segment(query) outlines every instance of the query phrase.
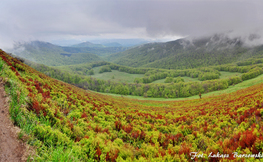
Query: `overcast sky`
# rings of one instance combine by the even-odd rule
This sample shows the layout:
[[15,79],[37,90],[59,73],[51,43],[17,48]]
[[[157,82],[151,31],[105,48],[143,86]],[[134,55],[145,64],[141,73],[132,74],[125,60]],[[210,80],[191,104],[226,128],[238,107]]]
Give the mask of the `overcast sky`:
[[240,34],[261,33],[263,28],[263,0],[207,0],[205,1],[197,0],[105,0],[0,0],[0,48],[4,48],[10,45],[15,41],[41,40],[48,41],[68,39],[83,40],[99,38],[146,38],[157,39],[170,38],[174,39],[186,36],[197,36],[220,32],[233,31]]

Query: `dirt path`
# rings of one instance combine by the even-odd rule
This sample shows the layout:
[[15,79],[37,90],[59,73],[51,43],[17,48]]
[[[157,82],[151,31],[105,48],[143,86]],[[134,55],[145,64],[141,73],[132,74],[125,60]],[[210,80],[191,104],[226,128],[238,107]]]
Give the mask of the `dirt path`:
[[17,129],[12,123],[10,119],[8,107],[7,97],[5,97],[5,93],[4,88],[2,83],[0,83],[0,162],[15,162],[26,161],[24,155],[26,151],[26,147],[22,142],[18,140],[16,131]]

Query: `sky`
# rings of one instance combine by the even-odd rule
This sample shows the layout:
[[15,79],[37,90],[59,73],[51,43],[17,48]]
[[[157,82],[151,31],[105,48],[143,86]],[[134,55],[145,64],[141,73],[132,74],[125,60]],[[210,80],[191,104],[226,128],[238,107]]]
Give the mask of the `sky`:
[[14,42],[38,40],[51,42],[58,40],[76,40],[83,41],[93,39],[118,38],[139,38],[156,40],[159,39],[171,40],[189,36],[200,36],[224,32],[231,32],[237,35],[247,35],[253,33],[263,35],[263,1],[261,0],[0,0],[0,48],[4,48],[11,47]]

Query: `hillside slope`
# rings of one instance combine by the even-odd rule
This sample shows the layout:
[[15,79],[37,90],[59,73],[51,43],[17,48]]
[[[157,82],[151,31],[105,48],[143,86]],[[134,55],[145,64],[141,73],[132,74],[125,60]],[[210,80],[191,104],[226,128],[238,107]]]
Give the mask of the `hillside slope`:
[[[35,146],[38,154],[33,160],[40,161],[63,161],[67,160],[76,161],[189,161],[216,161],[223,160],[256,161],[255,157],[261,157],[263,149],[262,141],[263,137],[263,83],[233,93],[192,100],[172,102],[142,101],[118,98],[92,93],[51,78],[33,69],[0,50],[0,75],[6,77],[9,88],[14,88],[17,82],[21,89],[9,92],[12,96],[13,105],[23,102],[20,97],[24,94],[28,97],[26,107],[11,109],[14,114],[14,122],[30,135],[29,143]],[[198,152],[198,156],[194,156],[191,152]]]
[[219,34],[210,37],[194,39],[190,40],[189,38],[181,39],[169,42],[163,43],[154,43],[142,45],[128,50],[126,51],[108,56],[108,60],[118,64],[135,67],[144,67],[181,69],[189,68],[202,67],[213,65],[218,65],[230,63],[239,61],[253,57],[262,57],[263,53],[263,46],[249,47],[239,38],[230,38],[223,34]]

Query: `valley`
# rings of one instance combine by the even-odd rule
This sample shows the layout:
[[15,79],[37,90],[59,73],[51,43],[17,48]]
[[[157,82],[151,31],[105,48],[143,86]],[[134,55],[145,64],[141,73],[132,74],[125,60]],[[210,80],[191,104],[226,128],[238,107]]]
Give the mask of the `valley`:
[[[236,56],[235,52],[227,55],[234,55],[237,59],[229,59],[221,64],[214,64],[214,55],[206,56],[206,64],[200,63],[188,66],[181,66],[175,62],[173,68],[158,66],[128,66],[106,61],[111,56],[126,55],[121,52],[104,56],[97,53],[92,54],[80,53],[85,48],[98,48],[110,52],[109,48],[84,42],[84,44],[76,45],[65,50],[62,56],[70,60],[56,61],[56,57],[49,55],[54,64],[47,63],[37,56],[40,60],[35,62],[19,55],[8,54],[1,50],[0,58],[1,75],[5,80],[6,90],[12,99],[10,114],[15,124],[21,128],[20,137],[30,145],[35,147],[37,156],[31,156],[39,161],[46,161],[54,159],[76,161],[146,161],[150,160],[157,161],[203,161],[204,158],[193,157],[190,153],[199,150],[205,155],[205,160],[211,161],[215,158],[208,155],[219,153],[228,155],[227,160],[243,160],[245,159],[236,157],[231,153],[239,150],[239,154],[258,154],[262,149],[260,142],[263,137],[262,120],[263,111],[262,107],[263,101],[262,89],[263,63],[260,47],[249,49],[250,51],[257,50],[257,54],[250,55],[240,52]],[[151,43],[128,49],[125,52],[146,46],[156,45]],[[191,62],[193,56],[182,54]],[[174,61],[170,56],[163,59]],[[45,50],[41,54],[46,57]],[[216,55],[220,55],[222,51],[218,51]],[[205,56],[197,54],[200,58]],[[244,47],[239,46],[238,50]]]
[[[5,78],[5,85],[12,102],[10,112],[12,120],[22,129],[22,138],[36,148],[37,155],[34,159],[40,161],[56,160],[87,161],[91,160],[102,161],[148,161],[149,159],[159,161],[163,160],[172,161],[189,161],[194,159],[200,162],[204,159],[191,156],[191,152],[197,150],[202,152],[205,156],[205,160],[214,160],[208,155],[217,153],[228,154],[227,160],[244,160],[244,158],[235,156],[231,153],[239,149],[239,154],[250,154],[255,156],[263,149],[260,142],[263,137],[262,126],[262,110],[263,96],[262,75],[235,85],[228,90],[218,91],[214,94],[210,93],[200,99],[196,95],[186,100],[171,101],[167,100],[160,101],[131,99],[126,97],[118,97],[95,93],[89,90],[84,90],[69,84],[51,78],[1,51],[0,58],[1,76]],[[227,68],[231,71],[244,71],[235,67]],[[27,139],[23,134],[31,135]],[[227,67],[216,67],[221,70]],[[26,105],[22,109],[20,105]]]

